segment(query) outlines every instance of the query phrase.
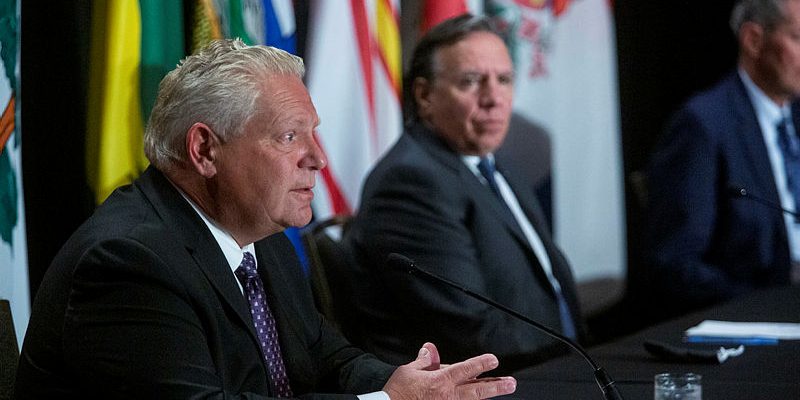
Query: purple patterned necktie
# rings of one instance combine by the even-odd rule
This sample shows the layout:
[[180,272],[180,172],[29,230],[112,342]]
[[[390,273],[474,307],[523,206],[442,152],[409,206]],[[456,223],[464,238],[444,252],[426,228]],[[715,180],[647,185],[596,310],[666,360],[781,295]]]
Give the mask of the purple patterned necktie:
[[286,371],[278,339],[275,321],[266,300],[266,294],[261,280],[258,274],[253,254],[244,251],[244,257],[239,267],[235,270],[235,274],[242,285],[246,296],[248,300],[252,318],[261,347],[263,356],[268,370],[269,378],[274,386],[278,397],[284,398],[293,397]]

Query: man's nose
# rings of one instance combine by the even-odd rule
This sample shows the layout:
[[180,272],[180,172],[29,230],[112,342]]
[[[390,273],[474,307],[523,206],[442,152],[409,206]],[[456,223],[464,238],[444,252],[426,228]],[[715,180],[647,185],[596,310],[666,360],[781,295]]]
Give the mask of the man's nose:
[[491,78],[484,81],[482,85],[480,95],[479,102],[480,106],[485,107],[491,107],[495,106],[498,102],[501,95],[501,88],[496,78]]
[[315,132],[309,137],[308,144],[308,150],[306,156],[303,158],[301,167],[314,169],[315,170],[320,170],[326,167],[328,163],[327,157],[319,142],[316,132]]

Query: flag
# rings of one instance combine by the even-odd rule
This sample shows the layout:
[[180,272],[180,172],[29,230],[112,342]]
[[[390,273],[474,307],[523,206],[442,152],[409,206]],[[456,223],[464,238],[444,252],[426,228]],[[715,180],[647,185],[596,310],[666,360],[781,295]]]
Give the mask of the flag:
[[264,13],[263,7],[266,0],[227,0],[227,13],[224,7],[219,8],[221,12],[220,17],[226,38],[239,38],[248,45],[261,44],[265,44]]
[[486,7],[487,14],[497,17],[506,33],[506,40],[516,68],[514,111],[529,120],[544,126],[553,138],[554,228],[557,240],[570,259],[578,280],[604,276],[623,276],[625,267],[624,216],[615,41],[612,9],[608,0],[569,0],[547,1],[489,0]]
[[89,89],[87,149],[86,169],[90,186],[94,191],[96,202],[101,203],[116,187],[131,182],[147,167],[148,162],[143,153],[143,134],[147,116],[157,93],[158,84],[164,75],[175,66],[184,54],[183,23],[183,8],[181,0],[119,0],[113,1],[95,0],[93,6]]
[[423,5],[421,31],[424,33],[434,26],[447,19],[466,13],[468,10],[465,0],[426,0]]
[[282,49],[296,55],[296,28],[294,10],[292,0],[264,0],[264,16],[265,44],[271,46]]
[[356,209],[361,186],[370,168],[377,160],[398,138],[402,129],[402,118],[400,104],[401,72],[401,51],[398,26],[400,5],[398,0],[350,0],[349,2],[319,1],[312,4],[309,40],[307,84],[321,121],[318,131],[318,139],[328,158],[328,167],[322,170],[315,190],[314,207],[315,218],[324,219],[336,214],[350,214]]
[[422,0],[424,4],[422,4],[422,10],[421,21],[419,26],[421,35],[425,33],[431,28],[447,19],[469,12],[473,15],[479,15],[483,14],[484,8],[484,0]]
[[212,40],[222,38],[222,29],[217,11],[212,0],[195,0],[190,6],[192,9],[190,27],[191,47],[190,52],[192,53],[201,48]]
[[0,119],[0,298],[9,299],[19,346],[21,346],[30,313],[30,299],[28,275],[24,204],[23,198],[21,164],[21,143],[20,128],[18,124],[19,108],[16,101],[19,91],[19,29],[19,5],[17,1],[2,1],[0,5],[0,54],[2,58],[0,78],[0,106],[3,110]]
[[139,70],[140,84],[140,99],[143,121],[147,121],[158,92],[158,87],[164,76],[176,67],[185,54],[183,14],[182,0],[140,0],[141,20],[142,24],[141,33],[141,57]]

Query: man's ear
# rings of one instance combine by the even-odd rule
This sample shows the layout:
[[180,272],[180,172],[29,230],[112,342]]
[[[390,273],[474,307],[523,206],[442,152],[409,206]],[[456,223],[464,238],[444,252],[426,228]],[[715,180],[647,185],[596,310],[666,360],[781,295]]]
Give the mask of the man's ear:
[[425,118],[429,114],[430,102],[429,96],[431,91],[430,89],[431,83],[428,79],[422,77],[418,77],[414,79],[412,91],[417,108],[417,113],[421,118]]
[[190,166],[201,175],[207,178],[213,177],[217,173],[215,163],[219,154],[219,150],[221,143],[218,137],[209,126],[202,123],[195,123],[189,129],[186,135],[187,160]]
[[753,22],[744,22],[740,29],[739,39],[741,51],[751,60],[756,60],[760,57],[766,38],[766,33],[763,27]]

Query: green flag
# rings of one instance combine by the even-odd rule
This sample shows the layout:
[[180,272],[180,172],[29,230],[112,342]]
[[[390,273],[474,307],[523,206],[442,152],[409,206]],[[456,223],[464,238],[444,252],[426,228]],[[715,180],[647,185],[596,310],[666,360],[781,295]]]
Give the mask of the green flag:
[[117,187],[133,180],[145,169],[148,163],[143,152],[143,136],[145,124],[156,95],[159,82],[168,71],[173,69],[184,55],[183,4],[182,0],[121,0],[110,2],[103,0],[95,0],[93,10],[93,20],[90,73],[87,148],[87,173],[90,185],[94,189],[97,202],[101,202]]
[[16,100],[18,93],[18,64],[19,32],[18,28],[19,16],[19,6],[16,0],[1,0],[0,5],[0,56],[3,60],[0,65],[0,108],[2,112],[0,119],[0,297],[10,301],[17,337],[22,338],[27,327],[30,311],[30,305],[24,211],[21,168],[21,145],[19,125],[17,124],[19,111]]

